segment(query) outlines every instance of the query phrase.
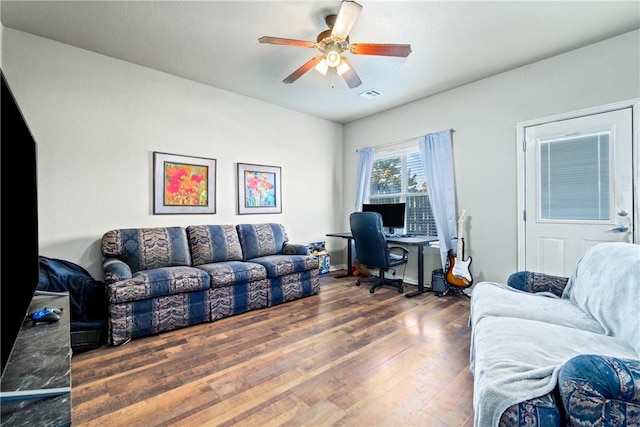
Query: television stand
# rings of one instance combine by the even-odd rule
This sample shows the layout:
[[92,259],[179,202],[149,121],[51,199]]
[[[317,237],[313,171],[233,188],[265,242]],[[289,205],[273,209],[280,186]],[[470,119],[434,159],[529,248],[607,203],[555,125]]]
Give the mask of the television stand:
[[69,298],[67,292],[54,295],[34,296],[28,311],[30,313],[43,308],[62,308],[61,319],[54,323],[33,325],[29,319],[24,322],[2,376],[0,384],[1,414],[0,426],[71,426],[71,367],[70,320]]

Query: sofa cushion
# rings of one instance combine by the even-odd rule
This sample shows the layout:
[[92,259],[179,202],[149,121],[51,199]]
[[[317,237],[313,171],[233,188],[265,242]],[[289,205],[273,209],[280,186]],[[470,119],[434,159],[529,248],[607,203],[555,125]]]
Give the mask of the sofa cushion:
[[241,261],[243,258],[242,250],[235,225],[193,225],[186,228],[191,252],[192,262],[194,266],[225,261]]
[[594,319],[583,311],[574,303],[566,299],[559,298],[549,293],[531,293],[515,289],[507,285],[494,282],[480,282],[474,286],[471,298],[470,326],[474,326],[480,319],[491,316],[510,317],[533,320],[599,333],[604,333],[602,326]]
[[198,265],[198,268],[201,269],[211,277],[211,287],[215,288],[251,282],[267,278],[267,273],[265,268],[261,264],[250,262],[230,261],[222,262]]
[[[602,243],[593,247],[579,260],[562,296],[568,298],[602,325],[607,335],[619,338],[633,346],[636,352],[640,354],[640,321],[637,320],[640,297],[640,245],[620,242],[614,243]],[[635,316],[636,321],[631,320],[631,316]]]
[[191,266],[191,258],[185,227],[158,227],[156,228],[141,228],[112,230],[104,234],[101,241],[102,253],[106,258],[115,257],[128,264],[133,272],[158,268],[176,266]]
[[267,277],[272,278],[294,273],[317,269],[318,269],[318,259],[312,256],[304,255],[270,255],[251,259],[250,262],[259,264],[265,267],[267,272]]
[[248,260],[264,256],[282,254],[284,244],[288,239],[284,226],[280,224],[269,223],[267,224],[241,224],[237,225],[237,229],[243,253],[243,259]]
[[209,289],[211,281],[209,276],[206,271],[192,267],[166,267],[142,271],[134,274],[132,278],[113,283],[107,284],[107,295],[110,303],[113,304],[141,300],[168,295]]

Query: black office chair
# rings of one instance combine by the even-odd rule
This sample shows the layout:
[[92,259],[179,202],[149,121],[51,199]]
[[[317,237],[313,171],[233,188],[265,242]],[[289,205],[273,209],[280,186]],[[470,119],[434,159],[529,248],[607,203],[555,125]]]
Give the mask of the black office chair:
[[[350,215],[350,228],[355,242],[356,256],[357,260],[363,265],[369,268],[375,268],[379,269],[379,274],[377,278],[372,279],[372,285],[369,292],[373,294],[376,288],[386,285],[396,287],[399,293],[403,292],[403,279],[392,279],[385,277],[385,273],[394,267],[402,264],[406,264],[408,260],[408,250],[401,247],[389,247],[384,232],[382,217],[378,212],[355,212]],[[362,280],[358,280],[355,285],[360,286]]]

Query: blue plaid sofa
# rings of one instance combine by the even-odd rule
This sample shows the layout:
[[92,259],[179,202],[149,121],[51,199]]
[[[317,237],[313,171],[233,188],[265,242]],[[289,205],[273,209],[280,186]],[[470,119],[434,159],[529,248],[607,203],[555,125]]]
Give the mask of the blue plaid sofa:
[[470,366],[474,379],[474,425],[479,427],[546,426],[640,426],[640,318],[637,311],[640,306],[640,245],[628,243],[601,243],[591,248],[579,261],[570,277],[562,277],[528,271],[513,273],[505,283],[483,282],[476,284],[472,291],[470,322],[472,330]]
[[109,231],[103,235],[101,242],[105,283],[109,305],[108,344],[119,345],[135,338],[216,320],[256,309],[264,308],[319,293],[318,260],[309,254],[307,245],[289,243],[284,225],[266,222],[265,224],[207,225],[119,229]]

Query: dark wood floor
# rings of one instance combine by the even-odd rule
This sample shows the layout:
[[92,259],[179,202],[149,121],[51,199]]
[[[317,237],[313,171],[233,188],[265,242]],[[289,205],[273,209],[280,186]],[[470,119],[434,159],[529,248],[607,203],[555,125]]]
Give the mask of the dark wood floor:
[[[321,291],[319,295],[156,336],[136,339],[121,347],[105,347],[74,355],[72,359],[72,420],[74,426],[202,426],[469,426],[473,425],[472,394],[473,379],[468,366],[470,331],[468,327],[469,299],[464,296],[439,297],[430,292],[409,299],[387,286],[371,294],[366,286],[356,287],[354,278],[335,279],[332,275],[321,277]],[[415,286],[406,285],[405,293],[415,290]]]

